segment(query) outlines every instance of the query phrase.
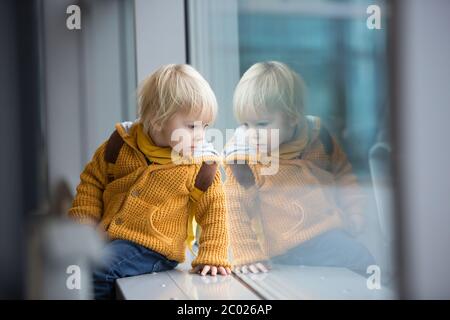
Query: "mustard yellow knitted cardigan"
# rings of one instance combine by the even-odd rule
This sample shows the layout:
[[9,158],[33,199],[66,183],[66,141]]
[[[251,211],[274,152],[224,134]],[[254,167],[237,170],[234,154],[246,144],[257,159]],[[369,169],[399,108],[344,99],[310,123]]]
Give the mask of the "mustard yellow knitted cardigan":
[[[134,242],[156,251],[173,260],[183,262],[185,258],[188,218],[190,201],[189,196],[194,187],[195,179],[202,163],[193,159],[191,163],[179,164],[155,164],[147,165],[144,154],[138,149],[136,141],[136,122],[128,131],[118,122],[116,129],[125,142],[113,167],[115,180],[108,184],[107,173],[109,164],[103,159],[107,140],[97,149],[92,159],[85,167],[80,176],[80,182],[71,208],[68,215],[81,223],[95,224],[101,230],[105,231],[110,239],[122,239]],[[219,169],[217,170],[212,184],[200,198],[196,206],[195,217],[202,230],[200,238],[198,255],[192,262],[192,266],[204,264],[231,267],[228,258],[228,236],[225,198]],[[203,161],[213,160],[220,161],[217,157],[211,156],[210,158],[202,157]]]

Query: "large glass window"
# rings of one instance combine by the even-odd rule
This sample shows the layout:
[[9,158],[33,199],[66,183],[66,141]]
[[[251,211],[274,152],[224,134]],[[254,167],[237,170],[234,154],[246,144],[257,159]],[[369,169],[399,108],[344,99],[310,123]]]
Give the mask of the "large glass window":
[[[241,267],[237,272],[247,283],[271,298],[381,298],[395,297],[395,266],[392,261],[393,234],[392,225],[390,166],[388,67],[387,63],[388,5],[383,1],[256,1],[252,0],[230,1],[214,1],[192,0],[188,2],[190,63],[206,77],[217,94],[220,106],[219,117],[215,127],[222,129],[235,129],[246,122],[234,116],[232,98],[240,79],[256,63],[272,61],[281,62],[304,80],[307,89],[301,94],[306,101],[304,115],[315,116],[328,133],[334,146],[328,155],[332,162],[329,167],[309,158],[312,169],[300,164],[297,170],[280,162],[279,173],[258,181],[258,170],[248,164],[257,183],[239,193],[239,170],[225,170],[225,185],[238,183],[229,189],[230,226],[233,256]],[[371,14],[366,8],[375,3],[381,11],[381,29],[369,29],[366,23]],[[349,228],[356,214],[362,227],[356,231]],[[330,210],[339,212],[336,223],[332,222]],[[250,95],[255,89],[250,86],[240,95]],[[327,183],[317,177],[331,174]],[[261,249],[264,255],[251,257],[254,252]],[[263,78],[266,72],[255,72],[254,76]],[[271,268],[269,272],[261,272],[261,265]],[[337,154],[349,160],[341,163]],[[322,148],[323,156],[327,156],[327,147]],[[322,146],[327,144],[319,133]],[[267,122],[262,114],[259,120]],[[351,264],[359,264],[361,268],[356,268]],[[264,90],[257,93],[264,95]]]

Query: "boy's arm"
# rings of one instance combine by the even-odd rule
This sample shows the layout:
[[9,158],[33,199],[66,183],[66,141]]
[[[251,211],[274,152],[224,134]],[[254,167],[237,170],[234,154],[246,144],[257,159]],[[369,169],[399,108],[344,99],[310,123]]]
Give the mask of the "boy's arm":
[[[253,203],[256,189],[252,187],[245,189],[236,182],[225,187],[227,206],[229,218],[229,228],[230,242],[233,259],[233,264],[237,266],[242,265],[250,264],[267,260],[267,258],[258,241],[256,233],[253,229],[250,217],[249,217],[245,203]],[[229,175],[229,179],[231,179],[231,172],[230,168],[227,168],[227,175]]]
[[69,217],[81,223],[96,225],[100,220],[103,213],[103,192],[107,183],[107,164],[104,158],[104,155],[107,141],[97,149],[89,164],[88,162],[80,176],[80,182],[76,190],[76,194],[68,213]]
[[225,196],[221,179],[221,175],[216,165],[211,165],[211,170],[215,170],[214,180],[210,186],[204,189],[200,186],[195,186],[204,192],[199,201],[195,213],[195,218],[201,228],[201,232],[199,242],[199,249],[197,257],[192,262],[192,267],[194,268],[199,265],[205,265],[227,267],[231,267],[228,258],[228,247],[229,241],[228,237],[227,226]]

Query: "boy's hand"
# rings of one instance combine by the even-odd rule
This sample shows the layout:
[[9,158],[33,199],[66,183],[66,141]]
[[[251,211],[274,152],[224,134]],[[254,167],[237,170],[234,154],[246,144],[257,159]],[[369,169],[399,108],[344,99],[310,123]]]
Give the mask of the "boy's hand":
[[258,262],[256,263],[248,264],[237,266],[233,270],[237,273],[243,273],[245,274],[250,272],[251,273],[258,273],[262,272],[264,273],[268,272],[271,268],[269,264],[266,262]]
[[231,269],[228,267],[217,266],[205,265],[198,265],[190,271],[193,273],[199,273],[203,276],[210,274],[213,276],[216,276],[218,272],[222,275],[224,276],[232,274],[231,273]]

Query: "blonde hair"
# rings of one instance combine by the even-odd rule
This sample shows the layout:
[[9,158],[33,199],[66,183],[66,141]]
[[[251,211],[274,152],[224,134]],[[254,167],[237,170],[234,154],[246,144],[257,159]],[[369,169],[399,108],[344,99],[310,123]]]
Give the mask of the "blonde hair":
[[217,100],[211,88],[206,80],[191,66],[184,64],[170,64],[159,67],[154,73],[149,76],[141,83],[138,93],[138,108],[139,120],[147,132],[150,125],[156,124],[161,126],[177,112],[182,111],[197,115],[208,124],[215,120],[217,113]]
[[246,71],[240,80],[235,90],[233,100],[233,107],[235,118],[242,122],[251,115],[257,115],[263,112],[269,112],[280,111],[291,117],[298,119],[302,117],[304,113],[305,86],[302,78],[285,64],[277,61],[269,61],[254,64]]

